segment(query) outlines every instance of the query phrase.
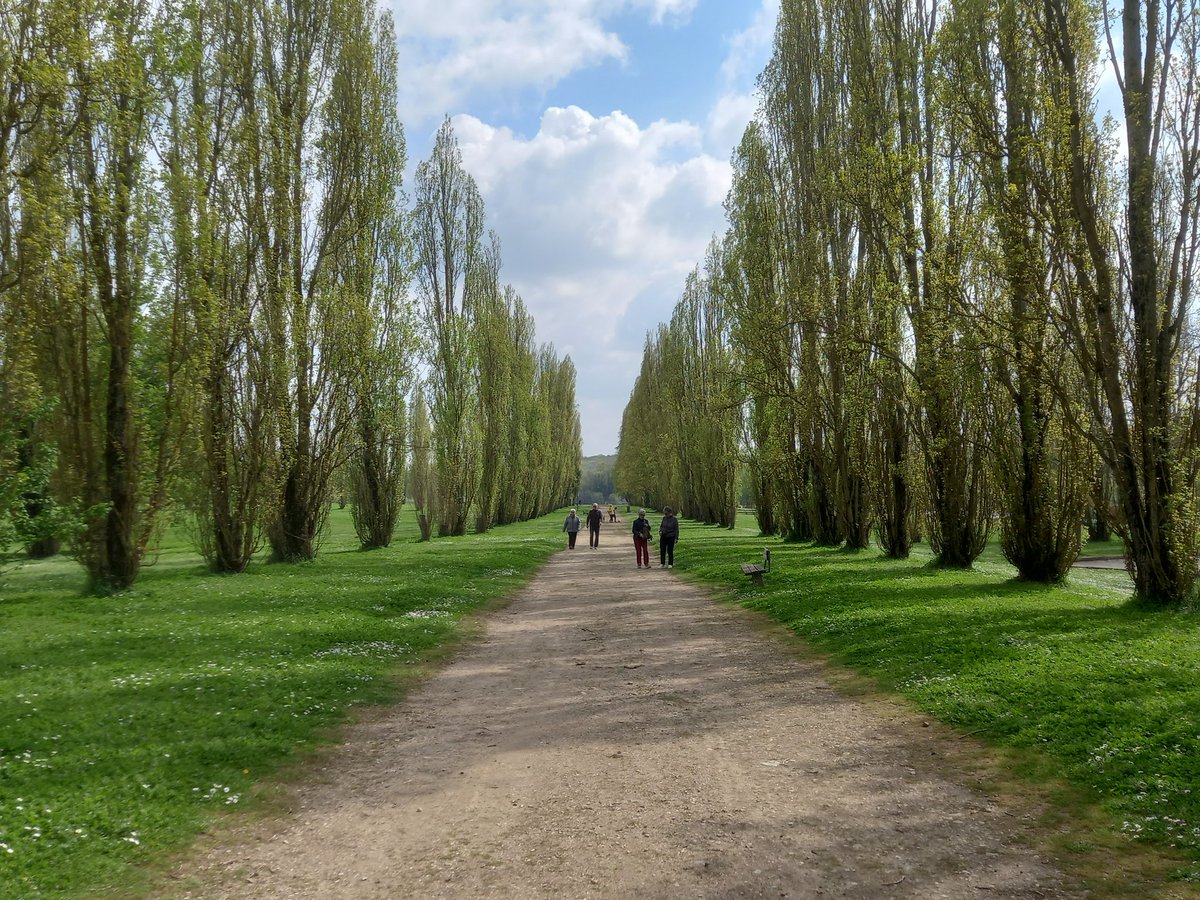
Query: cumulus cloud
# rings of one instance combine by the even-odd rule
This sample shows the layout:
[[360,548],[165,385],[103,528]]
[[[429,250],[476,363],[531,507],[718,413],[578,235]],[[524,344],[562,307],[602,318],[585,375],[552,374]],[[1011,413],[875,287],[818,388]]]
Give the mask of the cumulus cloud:
[[722,203],[730,184],[729,164],[702,151],[703,131],[690,123],[661,121],[642,126],[620,111],[601,116],[573,106],[545,110],[538,133],[529,139],[465,115],[453,120],[466,167],[478,181],[487,206],[488,222],[502,238],[505,279],[513,283],[536,318],[540,339],[553,341],[560,354],[570,353],[580,372],[579,393],[589,448],[613,447],[622,405],[633,379],[645,329],[668,318],[688,272],[700,261],[710,237],[723,228]]
[[711,146],[735,148],[758,107],[758,96],[754,86],[758,75],[769,56],[779,11],[779,0],[764,0],[750,25],[729,38],[729,51],[721,67],[722,90],[709,113],[706,125]]
[[699,0],[387,0],[395,21],[402,69],[400,110],[403,121],[413,123],[440,117],[461,107],[465,98],[498,97],[526,88],[546,89],[574,72],[612,60],[625,61],[629,51],[619,35],[605,27],[605,21],[620,12],[640,11],[656,24],[685,21]]
[[722,65],[722,75],[728,86],[754,80],[761,68],[765,51],[769,49],[773,41],[781,0],[763,0],[762,4],[748,27],[732,36],[730,40],[730,50]]
[[709,239],[724,229],[723,201],[730,183],[729,155],[755,110],[754,79],[769,52],[779,0],[763,0],[748,28],[728,36],[726,56],[694,61],[694,70],[680,73],[708,95],[716,88],[710,112],[698,122],[681,121],[664,108],[662,120],[640,123],[624,113],[568,106],[544,109],[536,135],[529,136],[498,125],[483,109],[510,105],[525,92],[547,90],[572,74],[606,64],[636,62],[614,25],[619,14],[663,26],[687,23],[699,0],[388,0],[395,18],[401,59],[401,118],[415,130],[451,112],[466,166],[480,185],[487,207],[488,224],[501,236],[505,279],[513,283],[536,318],[539,339],[552,341],[560,354],[571,354],[579,372],[578,395],[587,453],[613,451],[622,410],[638,369],[645,332],[668,319],[689,271],[702,259]]

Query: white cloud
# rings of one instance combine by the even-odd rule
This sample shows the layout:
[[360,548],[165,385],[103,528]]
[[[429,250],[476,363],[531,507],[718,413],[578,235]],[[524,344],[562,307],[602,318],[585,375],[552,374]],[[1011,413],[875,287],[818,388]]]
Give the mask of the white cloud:
[[459,109],[466,97],[501,96],[525,88],[546,89],[574,72],[611,60],[626,61],[628,50],[619,36],[605,27],[605,19],[623,11],[642,11],[656,24],[685,21],[699,0],[386,0],[395,20],[402,71],[400,109],[402,120],[410,124],[435,119]]
[[614,448],[622,407],[632,385],[645,329],[668,318],[687,274],[701,258],[712,234],[723,229],[722,203],[730,183],[729,164],[702,152],[702,130],[690,123],[661,121],[642,127],[620,111],[599,117],[575,106],[546,110],[537,134],[527,139],[467,115],[453,120],[466,167],[478,181],[487,207],[488,222],[502,238],[505,280],[513,282],[536,319],[539,339],[552,341],[560,354],[570,353],[579,371],[579,394],[589,453]]
[[758,105],[758,96],[754,86],[758,75],[769,57],[773,41],[780,0],[764,0],[749,26],[729,38],[729,51],[721,67],[723,90],[710,111],[706,125],[710,146],[728,148],[730,152],[738,145],[747,125],[755,115]]
[[686,22],[699,0],[388,0],[394,12],[400,51],[401,117],[410,131],[423,132],[436,118],[468,108],[491,121],[460,113],[453,118],[465,164],[484,192],[489,225],[502,237],[504,280],[513,282],[536,319],[539,339],[553,341],[560,355],[570,354],[579,372],[577,395],[584,426],[585,453],[614,451],[622,412],[639,367],[645,331],[668,319],[689,271],[701,261],[711,235],[724,231],[723,201],[730,183],[729,156],[755,110],[754,80],[770,52],[779,0],[761,0],[749,26],[727,38],[727,57],[692,60],[678,75],[707,93],[715,84],[720,94],[700,123],[680,121],[665,109],[659,122],[639,122],[624,113],[565,106],[544,110],[537,133],[531,137],[497,125],[482,109],[515,104],[523,91],[545,91],[575,72],[614,62],[629,63],[629,48],[611,26],[615,15],[635,13],[651,24],[670,26]]
[[722,65],[721,71],[727,85],[738,85],[755,79],[762,67],[765,53],[769,50],[773,42],[781,0],[763,0],[762,5],[749,26],[730,39],[730,51]]
[[731,153],[739,144],[747,126],[755,115],[758,104],[758,95],[753,92],[727,92],[720,96],[709,114],[706,126],[711,146],[718,147],[728,147]]

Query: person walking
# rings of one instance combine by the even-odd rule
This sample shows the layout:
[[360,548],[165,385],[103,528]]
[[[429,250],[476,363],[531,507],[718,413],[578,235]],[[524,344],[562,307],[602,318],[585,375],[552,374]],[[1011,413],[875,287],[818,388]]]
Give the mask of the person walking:
[[578,533],[581,527],[581,522],[576,513],[576,509],[572,507],[566,519],[562,530],[568,534],[568,549],[574,550]]
[[651,539],[651,524],[645,516],[645,510],[640,508],[638,518],[633,521],[632,531],[638,568],[650,568],[648,544]]
[[592,507],[587,516],[587,522],[589,533],[589,546],[594,549],[598,548],[600,530],[603,519],[603,514],[599,507],[598,503],[593,503]]
[[660,524],[660,567],[673,568],[673,551],[679,535],[679,522],[670,506],[666,506],[663,511],[664,515]]

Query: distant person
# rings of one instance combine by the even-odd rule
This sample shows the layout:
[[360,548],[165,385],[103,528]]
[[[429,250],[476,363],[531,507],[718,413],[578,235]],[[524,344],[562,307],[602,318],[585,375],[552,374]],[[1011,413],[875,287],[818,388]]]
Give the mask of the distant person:
[[610,522],[616,522],[616,511],[615,506],[610,504],[608,507],[608,514]]
[[670,506],[666,506],[663,511],[664,515],[660,524],[660,567],[673,568],[673,551],[679,535],[679,522]]
[[568,549],[574,550],[577,536],[582,524],[576,513],[576,509],[572,507],[564,523],[563,530],[568,536]]
[[587,516],[587,522],[589,533],[589,546],[594,549],[599,547],[599,538],[600,530],[603,519],[603,515],[599,507],[598,503],[593,503],[592,507]]
[[638,518],[634,520],[632,528],[633,539],[638,568],[650,568],[648,545],[652,538],[650,521],[645,516],[645,510],[640,508]]

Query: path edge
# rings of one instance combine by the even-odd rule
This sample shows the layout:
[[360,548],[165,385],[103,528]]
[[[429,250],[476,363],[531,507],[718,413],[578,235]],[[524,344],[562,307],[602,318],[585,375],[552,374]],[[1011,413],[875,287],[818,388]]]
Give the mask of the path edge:
[[1049,773],[1050,762],[1038,752],[988,744],[977,735],[958,728],[919,708],[908,698],[809,642],[805,637],[763,611],[742,603],[754,595],[744,588],[710,583],[677,569],[671,573],[717,605],[739,615],[751,628],[778,641],[800,662],[816,665],[827,684],[837,695],[864,706],[912,744],[935,752],[914,754],[913,761],[922,772],[943,777],[987,798],[1015,821],[1014,838],[1058,868],[1069,882],[1096,900],[1193,900],[1200,897],[1200,886],[1173,879],[1173,873],[1192,864],[1190,857],[1136,842],[1115,828],[1114,814],[1104,808],[1101,795]]

